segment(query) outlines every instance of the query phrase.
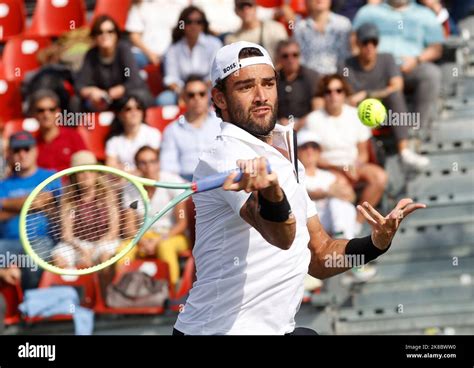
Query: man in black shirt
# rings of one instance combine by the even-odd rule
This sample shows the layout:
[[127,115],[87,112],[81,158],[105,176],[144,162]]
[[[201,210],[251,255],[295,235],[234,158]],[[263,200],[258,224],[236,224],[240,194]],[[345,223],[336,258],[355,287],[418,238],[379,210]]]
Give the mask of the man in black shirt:
[[315,107],[313,104],[316,93],[317,83],[319,79],[319,75],[314,71],[301,65],[300,52],[300,46],[295,40],[286,40],[279,43],[276,51],[278,62],[282,68],[279,72],[278,97],[279,101],[278,108],[278,117],[281,124],[285,125],[294,120],[296,129],[304,125],[305,118]]

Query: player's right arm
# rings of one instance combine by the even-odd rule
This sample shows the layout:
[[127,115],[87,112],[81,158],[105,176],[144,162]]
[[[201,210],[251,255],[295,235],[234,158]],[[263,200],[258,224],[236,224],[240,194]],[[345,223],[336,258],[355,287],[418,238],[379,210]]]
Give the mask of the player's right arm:
[[238,161],[238,164],[243,173],[242,179],[237,183],[233,182],[238,173],[234,173],[229,176],[223,187],[224,190],[237,191],[243,190],[248,193],[252,193],[240,210],[240,214],[241,218],[254,228],[271,244],[281,249],[285,250],[290,248],[294,240],[296,232],[296,221],[294,217],[290,212],[287,217],[283,212],[280,219],[269,220],[264,214],[262,218],[262,206],[269,206],[276,210],[287,201],[286,197],[279,184],[276,173],[267,174],[267,161],[263,158],[258,159]]

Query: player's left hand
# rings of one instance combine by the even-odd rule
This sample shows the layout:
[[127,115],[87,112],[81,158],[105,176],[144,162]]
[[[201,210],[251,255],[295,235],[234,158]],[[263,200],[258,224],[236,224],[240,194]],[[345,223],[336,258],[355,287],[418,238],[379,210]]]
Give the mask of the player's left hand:
[[376,247],[382,250],[387,249],[391,243],[402,221],[410,214],[419,209],[426,208],[426,205],[421,203],[414,203],[412,199],[408,198],[401,199],[396,206],[388,215],[384,217],[367,202],[357,206],[358,211],[363,215],[372,228],[372,241]]

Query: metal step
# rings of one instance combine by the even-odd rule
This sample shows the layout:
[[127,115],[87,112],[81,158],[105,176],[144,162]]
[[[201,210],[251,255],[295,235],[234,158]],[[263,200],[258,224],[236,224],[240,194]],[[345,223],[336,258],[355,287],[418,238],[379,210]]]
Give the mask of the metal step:
[[474,244],[459,245],[451,246],[433,246],[428,243],[427,246],[421,247],[420,244],[413,244],[411,248],[395,251],[391,251],[396,249],[398,244],[394,243],[389,252],[377,260],[377,264],[384,264],[407,263],[417,261],[431,261],[456,257],[465,257],[474,256]]
[[431,206],[413,213],[404,221],[404,226],[418,226],[450,224],[461,223],[470,223],[474,224],[474,203],[465,203],[467,204]]

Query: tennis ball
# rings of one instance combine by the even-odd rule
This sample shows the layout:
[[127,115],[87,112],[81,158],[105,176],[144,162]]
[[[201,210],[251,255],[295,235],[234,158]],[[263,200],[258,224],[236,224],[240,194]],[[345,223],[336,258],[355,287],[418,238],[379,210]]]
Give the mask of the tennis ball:
[[369,127],[373,128],[378,126],[384,122],[387,116],[386,108],[384,106],[379,100],[370,98],[363,101],[359,104],[358,109],[358,116],[361,122],[365,125]]

